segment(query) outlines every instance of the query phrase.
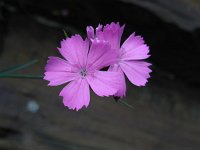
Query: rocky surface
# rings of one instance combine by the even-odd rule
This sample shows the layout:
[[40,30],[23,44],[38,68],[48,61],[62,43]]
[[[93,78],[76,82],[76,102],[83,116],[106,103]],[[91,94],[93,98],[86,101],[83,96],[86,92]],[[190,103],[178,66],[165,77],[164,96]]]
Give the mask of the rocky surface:
[[139,5],[140,6],[150,10],[156,15],[160,17],[166,21],[172,23],[176,24],[181,28],[185,29],[186,30],[194,30],[200,27],[200,1],[198,0],[154,0],[120,0],[122,1]]
[[91,95],[91,103],[88,109],[77,112],[69,110],[62,105],[62,101],[58,94],[63,86],[57,87],[47,87],[47,82],[40,80],[0,79],[0,150],[47,150],[108,150],[112,149],[119,150],[198,150],[200,146],[200,114],[199,73],[196,71],[199,67],[198,59],[199,53],[199,33],[197,28],[196,31],[190,31],[179,28],[177,24],[169,23],[162,19],[150,11],[139,6],[126,3],[111,1],[85,1],[82,4],[77,1],[64,1],[60,0],[47,3],[43,0],[37,3],[30,0],[25,1],[21,0],[6,0],[1,4],[0,17],[0,40],[1,46],[0,63],[0,69],[22,63],[36,58],[40,61],[32,67],[19,72],[26,74],[43,74],[43,68],[49,55],[59,55],[56,49],[59,45],[59,42],[64,36],[61,29],[65,28],[69,34],[76,33],[84,33],[87,24],[96,25],[101,22],[119,21],[126,24],[126,28],[123,40],[133,31],[144,36],[145,39],[151,48],[151,57],[150,61],[154,64],[152,77],[147,87],[141,88],[128,84],[127,96],[125,100],[136,108],[132,110],[120,103],[116,103],[112,98],[99,98],[93,92]]

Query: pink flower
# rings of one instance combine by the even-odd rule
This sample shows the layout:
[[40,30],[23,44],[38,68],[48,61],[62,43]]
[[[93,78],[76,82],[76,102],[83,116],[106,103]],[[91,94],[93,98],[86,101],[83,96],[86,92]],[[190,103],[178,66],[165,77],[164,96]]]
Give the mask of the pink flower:
[[112,95],[116,93],[119,85],[120,85],[120,78],[118,72],[108,71],[101,71],[99,70],[110,65],[116,61],[116,54],[110,46],[109,42],[101,41],[94,39],[90,46],[90,42],[86,39],[85,42],[79,35],[75,35],[62,41],[61,44],[61,48],[57,48],[61,54],[65,59],[65,60],[58,57],[53,57],[55,56],[50,57],[45,68],[46,71],[44,79],[50,81],[48,85],[51,86],[55,86],[70,82],[68,85],[66,85],[60,93],[60,96],[62,96],[64,105],[70,107],[68,108],[73,109],[80,110],[83,106],[87,107],[90,101],[90,97],[89,86],[97,95],[102,96],[108,96]]
[[89,39],[93,40],[94,38],[105,41],[109,42],[111,44],[111,48],[114,49],[117,54],[117,58],[115,64],[110,66],[109,71],[117,71],[119,74],[121,79],[121,83],[117,93],[116,92],[115,96],[121,97],[125,96],[126,88],[126,86],[124,74],[125,74],[130,81],[132,83],[137,86],[145,86],[145,85],[150,77],[149,73],[152,71],[148,68],[151,64],[141,60],[148,58],[151,55],[148,55],[149,51],[149,47],[145,44],[143,39],[139,36],[135,36],[135,33],[131,34],[125,42],[120,46],[121,37],[124,29],[124,26],[120,27],[119,23],[110,23],[112,24],[108,24],[103,28],[100,24],[96,29],[96,33],[95,35],[93,27],[87,27],[87,34]]

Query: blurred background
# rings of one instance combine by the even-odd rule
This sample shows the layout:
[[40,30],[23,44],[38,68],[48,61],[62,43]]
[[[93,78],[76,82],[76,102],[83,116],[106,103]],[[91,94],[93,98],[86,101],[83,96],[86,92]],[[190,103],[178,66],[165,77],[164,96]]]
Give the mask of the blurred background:
[[127,95],[124,100],[134,106],[134,110],[127,107],[121,103],[117,103],[111,98],[104,98],[98,97],[93,93],[91,93],[91,101],[88,109],[84,109],[77,112],[69,110],[62,105],[62,98],[57,95],[63,86],[55,87],[47,87],[47,82],[42,80],[10,79],[0,79],[0,150],[120,150],[200,150],[200,144],[200,58],[200,0],[194,0],[78,0],[0,0],[0,70],[12,66],[26,62],[35,59],[39,59],[38,63],[26,69],[20,71],[17,73],[27,74],[43,75],[45,64],[48,56],[54,55],[60,56],[56,49],[59,45],[60,40],[64,38],[63,28],[70,35],[79,33],[85,37],[85,30],[87,25],[97,26],[100,23],[104,24],[112,22],[119,22],[126,25],[122,40],[123,41],[133,32],[144,37],[145,41],[150,47],[151,58],[147,61],[153,63],[152,70],[152,77],[146,87],[137,87],[127,82]]

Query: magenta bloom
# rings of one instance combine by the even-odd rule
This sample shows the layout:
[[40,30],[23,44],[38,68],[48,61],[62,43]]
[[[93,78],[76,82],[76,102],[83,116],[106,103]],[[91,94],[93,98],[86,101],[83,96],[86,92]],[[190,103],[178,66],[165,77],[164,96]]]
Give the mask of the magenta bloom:
[[61,48],[57,48],[61,54],[66,60],[56,57],[50,57],[44,70],[46,70],[44,79],[50,81],[48,86],[55,86],[70,82],[68,85],[66,85],[60,93],[60,96],[62,96],[64,105],[70,107],[68,108],[73,109],[80,110],[83,106],[87,107],[89,105],[90,97],[89,86],[97,95],[102,96],[108,96],[112,95],[116,93],[120,85],[120,77],[118,72],[108,71],[99,71],[103,68],[112,64],[116,61],[117,54],[113,50],[108,42],[101,40],[94,39],[91,44],[87,39],[83,40],[80,35],[76,35],[61,41]]
[[110,43],[112,49],[115,49],[115,53],[117,54],[117,58],[115,64],[110,66],[109,71],[116,71],[119,73],[121,80],[120,86],[117,93],[114,95],[121,97],[125,96],[126,88],[126,86],[124,74],[125,74],[132,84],[139,86],[143,86],[147,83],[147,79],[151,76],[148,74],[152,71],[148,68],[151,64],[141,60],[148,58],[151,55],[148,55],[149,51],[149,47],[145,44],[144,43],[144,39],[139,36],[135,36],[135,33],[131,34],[128,38],[122,45],[120,48],[120,44],[121,38],[124,28],[124,26],[120,27],[119,23],[112,23],[105,26],[99,25],[96,29],[94,34],[94,30],[92,26],[87,27],[87,33],[88,37],[91,41],[95,39],[95,38],[101,40],[106,41]]

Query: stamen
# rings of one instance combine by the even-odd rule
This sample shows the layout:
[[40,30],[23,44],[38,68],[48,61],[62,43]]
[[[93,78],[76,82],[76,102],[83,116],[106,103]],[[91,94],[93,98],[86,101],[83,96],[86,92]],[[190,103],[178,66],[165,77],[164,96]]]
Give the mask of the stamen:
[[87,70],[86,69],[82,69],[80,72],[80,74],[83,78],[84,77],[87,75]]

